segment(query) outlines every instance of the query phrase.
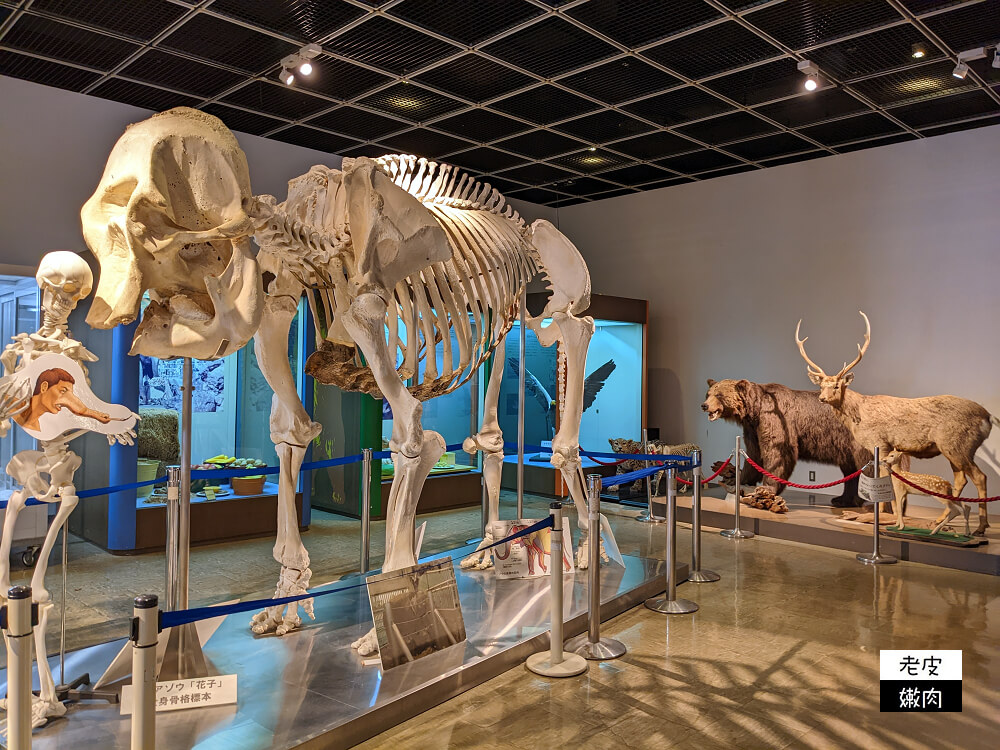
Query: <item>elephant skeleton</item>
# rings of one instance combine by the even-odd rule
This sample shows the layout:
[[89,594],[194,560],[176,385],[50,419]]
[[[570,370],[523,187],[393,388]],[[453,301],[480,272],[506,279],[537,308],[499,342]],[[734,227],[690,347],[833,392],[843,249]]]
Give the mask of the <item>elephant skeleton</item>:
[[[143,290],[155,300],[154,319],[140,324],[132,352],[154,356],[214,358],[235,351],[253,333],[259,365],[274,393],[270,426],[280,463],[277,538],[273,556],[282,565],[276,597],[305,593],[310,582],[309,556],[300,538],[294,500],[299,469],[308,445],[321,431],[300,402],[287,353],[288,330],[304,292],[318,333],[315,350],[305,367],[317,381],[388,400],[394,417],[390,448],[395,471],[387,509],[385,572],[415,564],[414,518],[423,483],[446,447],[442,436],[421,426],[422,402],[456,389],[471,378],[512,329],[520,296],[529,280],[542,271],[552,292],[542,313],[526,321],[544,347],[561,341],[566,355],[566,406],[552,449],[552,464],[562,472],[578,510],[578,525],[584,532],[577,563],[586,567],[587,512],[578,445],[587,348],[594,329],[592,318],[579,315],[590,305],[590,273],[576,248],[550,223],[541,219],[527,226],[496,190],[454,167],[408,156],[344,159],[340,170],[318,166],[290,182],[286,201],[251,196],[245,159],[233,136],[215,117],[180,107],[130,127],[113,151],[100,186],[83,211],[84,233],[102,265],[102,277],[88,322],[101,328],[136,319]],[[489,524],[497,519],[503,439],[496,416],[503,365],[491,369],[481,430],[463,443],[468,453],[482,450],[490,511],[483,548],[490,544]],[[283,634],[301,624],[297,605],[267,609],[252,618],[253,632]],[[485,568],[492,562],[485,548],[462,563]],[[377,647],[371,634],[354,645],[366,653]],[[261,248],[256,260],[247,250],[251,233]],[[301,606],[312,617],[310,599]]]

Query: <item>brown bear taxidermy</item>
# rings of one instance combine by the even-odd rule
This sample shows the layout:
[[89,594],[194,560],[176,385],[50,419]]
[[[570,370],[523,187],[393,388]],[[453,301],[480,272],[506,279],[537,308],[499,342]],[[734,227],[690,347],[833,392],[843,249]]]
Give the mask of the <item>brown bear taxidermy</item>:
[[[871,452],[857,443],[850,432],[827,405],[820,402],[817,392],[796,390],[777,383],[757,384],[744,379],[716,381],[709,378],[706,398],[701,406],[711,421],[721,418],[742,428],[746,453],[756,462],[775,475],[787,481],[800,459],[839,467],[845,476],[855,472],[873,458]],[[752,486],[763,480],[762,484],[778,494],[782,488],[777,481],[766,478],[749,464],[744,464],[740,479],[744,486]],[[855,506],[861,504],[857,491],[858,479],[845,483],[843,494],[831,501],[837,506]]]

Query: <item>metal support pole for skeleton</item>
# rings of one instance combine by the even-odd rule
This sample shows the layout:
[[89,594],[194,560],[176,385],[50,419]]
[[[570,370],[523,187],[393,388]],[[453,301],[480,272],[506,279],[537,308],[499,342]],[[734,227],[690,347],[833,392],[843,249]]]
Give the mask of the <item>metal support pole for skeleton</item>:
[[[857,554],[857,559],[864,564],[870,565],[893,564],[899,562],[896,557],[882,553],[880,549],[880,502],[874,502],[873,507],[873,550],[871,554]],[[881,473],[880,446],[875,446],[873,450],[873,478],[878,479]]]
[[719,574],[707,569],[701,569],[701,511],[702,489],[702,470],[701,463],[702,457],[700,449],[694,449],[691,454],[691,458],[693,466],[692,477],[693,496],[692,501],[692,560],[691,567],[688,577],[689,581],[698,583],[707,582],[714,582],[720,580]]
[[33,629],[36,624],[37,611],[32,605],[32,591],[30,586],[13,586],[7,593],[8,602],[4,610],[4,626],[6,633],[8,693],[7,698],[7,747],[11,750],[29,750],[31,746],[32,660]]
[[155,717],[156,695],[156,651],[159,629],[159,616],[158,599],[156,595],[141,595],[134,598],[132,630],[130,639],[132,643],[132,653],[133,697],[131,727],[131,750],[155,750]]
[[[653,510],[652,475],[645,478],[645,485],[647,497],[647,509],[635,517],[635,520],[644,523],[660,524],[665,522],[665,518],[655,516]],[[648,440],[648,432],[646,428],[642,428],[642,451],[647,455],[652,454]],[[644,467],[649,468],[650,463],[647,459]]]
[[361,518],[361,536],[360,569],[361,576],[365,574],[370,570],[370,522],[372,466],[372,450],[364,447],[362,467]]
[[523,515],[524,480],[525,436],[525,400],[526,378],[526,291],[522,290],[519,305],[519,361],[518,384],[518,411],[517,434],[518,449],[517,464],[517,519],[521,519]]
[[692,613],[698,610],[698,605],[691,600],[676,598],[677,577],[676,544],[676,486],[675,467],[670,467],[667,471],[667,496],[666,500],[667,510],[666,535],[666,591],[664,597],[647,599],[645,603],[646,607],[654,611],[667,614],[683,614]]
[[735,488],[734,529],[720,531],[721,536],[733,539],[746,539],[755,537],[752,532],[741,529],[740,525],[741,503],[741,474],[740,467],[741,445],[741,436],[736,436],[736,447],[733,456],[735,471]]
[[[169,611],[187,610],[189,593],[191,454],[193,384],[192,360],[184,357],[181,409],[181,445],[180,466],[168,468],[167,540],[167,591]],[[207,676],[208,668],[194,623],[170,628],[160,672],[160,679],[180,679]],[[176,500],[171,500],[171,481],[180,483],[174,489]],[[170,471],[177,467],[180,476]]]
[[567,641],[564,646],[565,650],[578,654],[589,660],[606,660],[622,657],[627,651],[625,645],[619,641],[609,638],[602,638],[600,634],[601,609],[600,554],[600,500],[601,478],[599,474],[588,474],[589,517],[588,538],[589,558],[592,563],[588,570],[589,603],[588,614],[588,632]]
[[550,514],[553,520],[551,534],[549,576],[550,580],[550,612],[551,626],[549,651],[530,655],[526,661],[527,668],[534,673],[550,677],[569,677],[584,673],[588,668],[587,661],[581,656],[571,653],[565,653],[563,647],[563,562],[562,539],[562,503],[553,501],[550,505]]

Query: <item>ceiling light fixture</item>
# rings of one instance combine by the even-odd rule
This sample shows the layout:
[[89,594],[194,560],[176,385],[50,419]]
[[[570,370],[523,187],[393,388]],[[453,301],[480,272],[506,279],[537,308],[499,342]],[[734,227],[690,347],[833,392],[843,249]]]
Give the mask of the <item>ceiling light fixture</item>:
[[808,91],[813,91],[817,89],[819,85],[819,67],[810,60],[800,60],[797,65],[797,70],[807,76],[803,87]]
[[911,57],[918,59],[925,57],[927,54],[927,49],[925,45],[921,43],[916,43],[912,45]]
[[957,63],[951,75],[959,79],[965,79],[970,69],[968,62],[985,58],[987,55],[987,47],[979,47],[960,52],[957,56]]
[[313,71],[311,60],[322,54],[323,50],[320,45],[310,43],[300,48],[297,52],[287,56],[281,60],[281,72],[279,78],[285,85],[292,85],[295,79],[294,70],[304,76],[309,76]]
[[968,65],[963,62],[959,62],[955,67],[952,72],[953,77],[960,79],[965,79],[970,69]]
[[992,66],[995,69],[1000,69],[1000,46],[998,46],[995,51]]

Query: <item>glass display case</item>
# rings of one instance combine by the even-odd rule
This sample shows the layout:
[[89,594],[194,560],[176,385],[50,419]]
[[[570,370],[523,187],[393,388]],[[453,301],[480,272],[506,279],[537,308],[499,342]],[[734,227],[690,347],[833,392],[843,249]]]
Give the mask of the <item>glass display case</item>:
[[[593,451],[611,451],[607,439],[619,437],[639,439],[645,419],[645,331],[647,304],[643,301],[593,294],[591,307],[586,313],[595,318],[595,331],[590,343],[586,360],[583,411],[580,430],[580,447]],[[542,347],[533,331],[528,329],[525,338],[525,445],[547,447],[559,425],[564,385],[560,380],[564,354],[560,346]],[[505,370],[500,393],[499,420],[507,442],[517,442],[520,323],[516,322],[505,343],[503,358]],[[525,487],[528,492],[562,495],[562,484],[557,472],[552,471],[549,462],[550,453],[535,449],[525,451]],[[507,451],[502,487],[516,490],[516,452]],[[545,295],[528,295],[528,309],[540,311],[544,307]],[[584,469],[603,471],[600,464],[584,459]]]
[[[26,277],[0,275],[0,351],[19,333],[36,331],[40,326],[39,309],[39,290],[34,278]],[[0,440],[0,468],[6,467],[14,454],[22,450],[34,448],[36,441],[21,429],[11,429],[6,437]],[[6,493],[16,488],[13,479],[5,473],[0,473],[0,491]]]

